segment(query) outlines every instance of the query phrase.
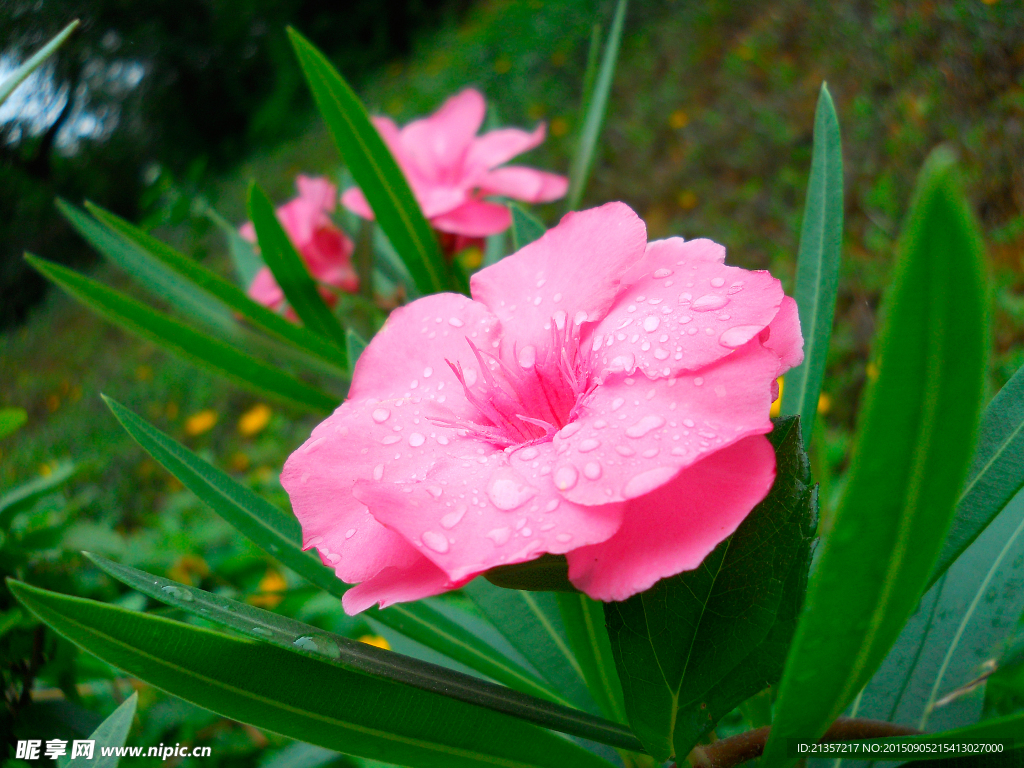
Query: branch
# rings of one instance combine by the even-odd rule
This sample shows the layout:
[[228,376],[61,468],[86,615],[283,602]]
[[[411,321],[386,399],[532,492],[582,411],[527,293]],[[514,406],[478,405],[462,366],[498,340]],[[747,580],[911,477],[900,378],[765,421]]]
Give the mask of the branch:
[[[770,727],[762,727],[706,745],[695,747],[687,757],[693,768],[731,768],[761,755],[770,733]],[[908,727],[877,720],[848,718],[838,718],[819,741],[819,743],[836,742],[919,734],[921,731]]]

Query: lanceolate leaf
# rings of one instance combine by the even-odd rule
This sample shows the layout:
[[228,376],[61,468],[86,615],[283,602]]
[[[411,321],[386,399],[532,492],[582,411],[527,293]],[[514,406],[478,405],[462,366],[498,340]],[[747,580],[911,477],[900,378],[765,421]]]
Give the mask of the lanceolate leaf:
[[135,692],[116,708],[114,712],[103,721],[88,738],[95,742],[93,755],[88,758],[82,756],[72,759],[70,748],[66,756],[57,760],[58,768],[117,768],[121,757],[114,755],[103,755],[103,747],[124,747],[134,719],[139,694]]
[[314,411],[329,412],[336,406],[336,398],[312,387],[273,367],[248,355],[225,343],[207,336],[180,322],[100,283],[59,265],[25,254],[29,264],[81,302],[109,320],[118,324],[130,331],[169,349],[230,379],[246,389]]
[[128,586],[153,598],[193,614],[293,652],[308,654],[342,668],[409,685],[503,713],[564,733],[636,750],[641,746],[625,727],[442,667],[330,633],[278,614],[189,587],[89,554],[90,559],[105,572]]
[[926,163],[901,241],[895,274],[886,299],[885,320],[874,350],[880,375],[867,392],[844,496],[809,584],[807,600],[789,655],[776,706],[773,728],[763,759],[766,766],[786,764],[786,738],[816,739],[823,733],[874,673],[917,605],[942,546],[971,458],[984,383],[986,335],[986,293],[981,243],[975,223],[956,182],[953,160],[947,151],[937,150]]
[[56,52],[59,48],[81,23],[77,19],[69,23],[66,27],[19,67],[6,79],[0,85],[0,105],[2,105],[11,94],[30,74],[41,66],[52,54]]
[[512,234],[513,250],[517,251],[532,242],[538,239],[546,232],[546,228],[541,221],[516,203],[509,205],[512,216]]
[[567,211],[576,210],[579,206],[592,169],[600,135],[603,125],[615,72],[622,35],[628,0],[618,0],[612,24],[610,28],[601,63],[593,88],[589,95],[585,116],[578,139],[576,150],[569,173],[569,189],[567,197]]
[[19,430],[27,421],[27,412],[21,408],[2,408],[0,411],[0,439],[5,438]]
[[839,124],[828,88],[823,83],[816,110],[811,166],[798,254],[795,291],[804,341],[804,362],[786,374],[781,409],[783,415],[800,415],[805,445],[810,443],[825,369],[837,293],[842,243],[843,219],[843,170]]
[[218,299],[257,327],[303,351],[316,356],[343,370],[347,361],[339,348],[326,339],[302,326],[296,324],[253,300],[237,287],[200,264],[120,218],[87,202],[86,206],[95,217],[112,229],[134,242],[141,248],[189,281]]
[[319,51],[293,29],[289,28],[288,33],[320,112],[348,169],[365,196],[380,226],[406,265],[418,289],[425,295],[450,289],[451,279],[435,235],[422,213],[402,172],[370,120],[362,103],[337,71]]
[[571,592],[557,592],[556,596],[569,643],[591,694],[606,717],[622,723],[627,722],[622,686],[618,676],[607,629],[602,603],[593,600],[581,593]]
[[355,366],[361,354],[368,344],[355,330],[349,327],[346,331],[346,348],[349,365],[349,375],[350,379],[354,373]]
[[1024,495],[1018,495],[972,544],[922,599],[921,604],[861,697],[857,716],[881,719],[923,729],[927,726],[941,729],[969,725],[979,720],[984,698],[983,677],[1003,642],[1013,636],[1024,607],[1024,590],[1018,588],[1024,578]]
[[1006,384],[987,407],[982,416],[977,449],[968,481],[959,501],[954,519],[929,583],[934,583],[997,516],[1010,500],[1024,485],[1024,367]]
[[423,767],[531,766],[557,768],[576,766],[608,766],[604,761],[563,738],[513,718],[436,694],[355,672],[303,655],[262,643],[237,639],[212,631],[92,601],[60,595],[17,582],[10,582],[11,589],[21,602],[58,633],[128,673],[221,715],[293,738],[351,754]]
[[35,500],[53,491],[74,475],[80,469],[74,462],[66,461],[51,469],[49,474],[27,481],[8,490],[0,496],[0,530],[6,529],[8,522],[14,514],[25,508]]
[[222,231],[228,242],[229,253],[238,279],[243,287],[249,287],[260,269],[266,266],[251,243],[241,237],[239,231],[210,206],[204,203],[202,209],[203,213]]
[[[658,582],[654,587],[623,602],[605,604],[608,624],[631,725],[649,752],[660,760],[684,757],[701,734],[692,732],[702,718],[725,713],[699,711],[709,692],[750,656],[767,637],[791,602],[783,604],[785,588],[796,563],[806,564],[813,514],[808,461],[802,447],[798,418],[789,418],[779,422],[770,436],[777,454],[777,478],[768,496],[749,514],[734,535],[717,547],[699,568]],[[727,683],[716,697],[727,698],[731,687],[746,690],[751,673],[744,670],[739,681]],[[765,665],[773,660],[751,658],[750,663]],[[761,678],[751,694],[765,687]],[[681,710],[691,716],[680,719]]]
[[345,348],[344,330],[321,296],[315,281],[277,218],[273,205],[259,187],[253,184],[249,192],[249,214],[256,231],[262,257],[267,264],[290,305],[308,329],[333,342],[340,350]]
[[[314,556],[300,550],[301,533],[298,521],[202,459],[118,403],[106,398],[107,404],[128,432],[151,456],[224,519],[281,563],[321,589],[340,597],[349,586],[341,581]],[[426,600],[413,603],[395,605],[383,611],[373,609],[366,614],[406,636],[517,690],[554,701],[559,700],[549,686],[462,627],[436,610]]]

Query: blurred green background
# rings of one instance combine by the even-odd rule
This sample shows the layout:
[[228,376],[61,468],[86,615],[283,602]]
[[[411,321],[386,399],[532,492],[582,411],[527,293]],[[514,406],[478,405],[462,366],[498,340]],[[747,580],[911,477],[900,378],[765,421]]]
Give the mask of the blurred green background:
[[[128,438],[98,398],[107,393],[283,506],[287,504],[276,472],[313,426],[311,418],[258,400],[96,318],[25,270],[21,251],[94,269],[129,292],[127,278],[100,264],[54,212],[52,198],[91,199],[133,220],[218,270],[228,271],[226,241],[193,204],[199,195],[235,224],[244,220],[244,188],[254,178],[279,202],[291,197],[297,172],[338,174],[338,156],[317,117],[283,35],[290,22],[330,55],[371,107],[403,122],[432,110],[461,86],[474,85],[486,94],[499,124],[529,126],[546,119],[550,138],[524,161],[565,173],[580,120],[580,91],[593,24],[610,21],[612,4],[606,0],[347,3],[343,11],[302,1],[8,2],[0,8],[0,72],[76,16],[86,22],[49,70],[0,111],[0,404],[27,410],[28,424],[0,442],[0,572],[60,591],[143,607],[145,600],[114,585],[79,556],[88,550],[360,637],[373,630],[272,563],[184,491]],[[842,124],[846,170],[846,230],[837,320],[812,458],[827,512],[839,492],[859,395],[870,368],[870,342],[898,231],[919,166],[931,147],[949,141],[961,158],[966,187],[986,237],[993,283],[993,392],[1024,360],[1024,5],[1006,0],[810,3],[782,0],[753,3],[636,0],[631,6],[601,149],[586,201],[624,200],[646,219],[651,236],[710,237],[726,245],[732,264],[770,270],[790,285],[809,165],[814,107],[821,81],[828,80]],[[11,738],[84,733],[138,686],[26,618],[4,590],[0,595],[0,667],[4,683],[3,751]],[[214,747],[204,765],[327,765],[338,758],[285,746],[286,740],[228,721],[141,685],[140,715],[129,744],[196,743]],[[1024,705],[1019,659],[989,697],[998,712]],[[21,501],[7,493],[33,482],[40,492]],[[554,204],[538,211],[552,225],[561,209]]]

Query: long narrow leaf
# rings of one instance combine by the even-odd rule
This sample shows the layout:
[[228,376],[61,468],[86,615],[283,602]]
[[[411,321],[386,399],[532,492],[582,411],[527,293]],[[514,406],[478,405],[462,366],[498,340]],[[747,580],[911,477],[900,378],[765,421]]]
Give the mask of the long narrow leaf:
[[15,407],[0,409],[0,439],[4,439],[19,430],[27,421],[27,413],[24,409]]
[[810,444],[825,369],[837,293],[843,229],[843,172],[841,143],[838,119],[827,85],[823,83],[816,110],[811,166],[798,254],[795,293],[804,341],[804,362],[786,374],[781,414],[800,416],[805,446]]
[[627,719],[621,683],[618,676],[606,625],[603,604],[593,600],[581,593],[560,592],[556,594],[569,643],[591,694],[606,717],[621,723],[626,723]]
[[79,470],[79,466],[70,461],[66,461],[53,468],[48,474],[25,482],[6,491],[0,497],[0,530],[6,529],[8,522],[13,515],[25,508],[35,500],[55,490],[68,480]]
[[107,574],[137,591],[198,616],[294,652],[309,654],[336,666],[408,685],[496,711],[564,733],[633,750],[640,749],[640,744],[625,727],[461,673],[350,639],[259,608],[176,583],[94,555],[88,555],[89,559]]
[[13,581],[9,586],[18,599],[54,630],[109,663],[172,694],[233,719],[314,744],[346,753],[426,768],[495,766],[549,768],[597,766],[608,768],[604,761],[565,739],[505,715],[436,694],[351,671],[308,656],[153,616],[83,599],[61,595]]
[[223,342],[205,335],[182,323],[102,284],[57,264],[26,254],[25,258],[32,266],[75,298],[107,319],[134,333],[169,349],[230,379],[244,388],[312,411],[329,412],[337,405],[336,398],[304,383],[281,371]]
[[945,150],[936,150],[925,164],[900,246],[895,275],[886,299],[886,318],[876,346],[879,376],[867,393],[845,495],[821,551],[780,686],[772,732],[763,759],[766,766],[786,764],[786,738],[818,739],[874,673],[917,605],[942,546],[971,457],[984,385],[986,340],[986,293],[982,248],[977,226],[957,184],[953,159]]
[[88,757],[80,756],[74,759],[69,752],[57,761],[58,768],[117,768],[121,757],[116,754],[105,754],[103,748],[124,747],[134,719],[138,700],[138,693],[134,692],[131,696],[119,705],[93,732],[88,738],[94,742],[93,755]]
[[319,294],[318,286],[277,218],[273,205],[260,188],[254,184],[250,187],[248,204],[250,216],[256,231],[262,257],[268,266],[291,307],[309,330],[333,341],[340,351],[345,349],[345,331]]
[[514,252],[518,250],[540,238],[546,231],[544,224],[521,206],[513,203],[509,205],[512,216],[512,239]]
[[18,86],[47,60],[51,55],[55,53],[80,24],[77,19],[69,23],[66,27],[19,67],[6,79],[0,85],[0,105],[2,105]]
[[266,266],[251,243],[242,238],[238,230],[210,205],[201,199],[198,208],[205,215],[221,230],[228,242],[229,255],[242,288],[251,285],[260,269]]
[[380,226],[401,257],[420,291],[425,294],[448,290],[452,283],[436,237],[423,215],[401,170],[370,120],[365,108],[354,92],[328,60],[308,41],[290,27],[288,33],[320,112],[346,165],[365,196]]
[[[106,398],[106,402],[126,430],[151,456],[224,519],[264,550],[311,583],[339,598],[348,587],[314,556],[299,549],[301,531],[297,520],[198,457],[186,448],[113,400]],[[517,690],[551,700],[559,700],[547,685],[464,628],[434,609],[425,600],[414,603],[396,605],[382,611],[374,609],[365,614],[406,636]]]
[[622,35],[627,5],[627,0],[618,0],[613,20],[606,43],[600,67],[589,101],[569,175],[569,189],[567,197],[567,210],[576,210],[580,204],[592,169],[600,135],[603,125],[615,72]]
[[113,214],[87,202],[86,208],[99,220],[125,237],[135,242],[138,246],[197,286],[215,297],[260,329],[293,346],[318,357],[344,372],[346,365],[346,359],[335,345],[304,327],[291,322],[279,314],[256,302],[236,286],[200,264]]

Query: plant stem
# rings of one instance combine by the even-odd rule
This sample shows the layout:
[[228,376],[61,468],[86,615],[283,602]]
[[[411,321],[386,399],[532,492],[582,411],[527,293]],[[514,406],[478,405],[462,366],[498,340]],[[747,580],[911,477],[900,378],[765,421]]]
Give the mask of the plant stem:
[[[758,757],[762,754],[770,732],[770,727],[762,727],[706,745],[695,747],[688,756],[688,760],[693,768],[731,768]],[[877,720],[854,718],[838,718],[819,741],[819,743],[836,742],[919,734],[921,731],[913,728]]]

